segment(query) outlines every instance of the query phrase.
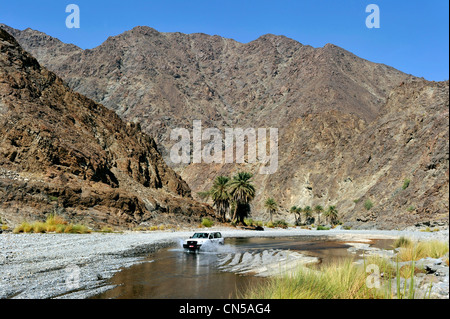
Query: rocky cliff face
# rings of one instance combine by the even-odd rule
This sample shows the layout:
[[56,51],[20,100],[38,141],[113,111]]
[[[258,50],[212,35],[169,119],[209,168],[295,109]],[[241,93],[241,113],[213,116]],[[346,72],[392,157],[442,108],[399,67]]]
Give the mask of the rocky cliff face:
[[209,207],[201,205],[192,200],[189,187],[175,172],[166,165],[156,148],[154,140],[140,130],[139,125],[124,122],[112,111],[72,90],[55,74],[40,66],[36,59],[22,49],[12,36],[0,29],[0,215],[5,221],[19,222],[25,219],[43,218],[45,214],[57,211],[71,219],[95,226],[108,224],[123,227],[135,226],[141,223],[153,223],[165,219],[198,221],[200,217],[211,213]]
[[[201,120],[203,127],[227,128],[248,127],[254,128],[275,127],[279,129],[279,169],[274,175],[258,175],[258,164],[229,165],[194,164],[176,168],[195,194],[209,187],[218,174],[230,175],[240,169],[255,171],[254,181],[258,191],[253,208],[254,218],[266,218],[262,202],[269,196],[274,197],[284,208],[279,218],[294,219],[286,213],[290,206],[337,205],[343,221],[355,227],[373,227],[392,228],[439,220],[448,223],[448,146],[448,83],[433,83],[420,80],[387,66],[366,61],[339,47],[329,44],[321,48],[313,48],[282,36],[266,35],[245,45],[229,39],[201,34],[161,33],[147,27],[138,27],[109,39],[90,51],[65,44],[38,31],[8,29],[18,38],[19,42],[47,67],[63,78],[71,88],[105,105],[127,120],[139,123],[144,131],[155,137],[161,152],[171,166],[168,151],[173,143],[169,138],[171,130],[177,127],[192,128],[192,120]],[[370,200],[374,205],[369,211],[364,207],[364,202]],[[407,179],[410,183],[406,189],[401,188]]]

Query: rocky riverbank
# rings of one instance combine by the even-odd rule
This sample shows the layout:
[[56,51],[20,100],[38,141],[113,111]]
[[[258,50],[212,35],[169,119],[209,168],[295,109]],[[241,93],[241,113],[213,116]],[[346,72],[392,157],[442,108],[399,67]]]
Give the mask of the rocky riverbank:
[[[384,289],[390,290],[395,298],[401,298],[405,296],[399,296],[399,292],[409,292],[412,286],[414,287],[414,299],[421,299],[427,298],[436,299],[449,299],[449,271],[448,260],[449,256],[448,252],[442,258],[432,258],[430,257],[422,258],[414,262],[415,273],[413,280],[409,277],[411,273],[412,261],[398,261],[397,258],[401,248],[389,250],[380,249],[363,243],[349,243],[351,246],[348,251],[362,258],[354,262],[362,266],[368,264],[367,259],[373,256],[383,258],[386,263],[393,269],[399,269],[404,275],[390,280],[391,288],[388,287],[389,281],[385,281]],[[382,272],[383,270],[377,269],[381,278],[386,277]],[[402,272],[402,268],[407,270]]]
[[[83,235],[69,234],[16,234],[6,233],[0,235],[0,298],[87,298],[112,288],[107,280],[123,268],[137,263],[144,262],[144,258],[159,249],[173,245],[179,242],[180,238],[188,238],[195,229],[178,232],[139,232],[115,233],[95,233]],[[393,239],[403,236],[416,240],[439,240],[448,241],[448,229],[437,232],[362,230],[336,230],[324,231],[306,230],[297,228],[283,229],[271,229],[264,231],[252,231],[227,228],[214,228],[221,231],[225,238],[240,237],[270,237],[293,236],[330,240],[335,240],[352,242],[373,239],[389,238]],[[446,289],[448,298],[448,271],[442,286]]]

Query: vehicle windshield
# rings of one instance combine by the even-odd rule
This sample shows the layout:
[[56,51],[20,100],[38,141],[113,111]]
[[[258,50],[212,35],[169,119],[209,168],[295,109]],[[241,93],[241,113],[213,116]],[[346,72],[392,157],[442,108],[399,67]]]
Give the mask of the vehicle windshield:
[[194,238],[208,238],[208,235],[210,234],[206,233],[196,233],[191,237]]

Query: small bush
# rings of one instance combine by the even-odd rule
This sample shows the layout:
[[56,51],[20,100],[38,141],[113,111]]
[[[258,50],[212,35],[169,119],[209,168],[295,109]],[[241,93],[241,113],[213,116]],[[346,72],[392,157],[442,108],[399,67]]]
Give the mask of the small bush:
[[316,230],[330,230],[330,227],[327,227],[319,225]]
[[416,267],[415,266],[413,271],[412,265],[403,265],[399,270],[399,271],[398,275],[406,279],[411,278],[411,277],[414,272],[414,276],[415,275],[419,273],[425,273],[427,272],[423,269],[420,269]]
[[402,189],[404,190],[409,187],[410,183],[410,179],[405,179],[403,184]]
[[45,233],[47,231],[47,227],[45,223],[41,222],[36,222],[32,224],[32,231],[35,233]]
[[91,232],[86,226],[78,224],[74,224],[71,230],[71,233],[75,233],[82,234],[90,233]]
[[214,222],[207,218],[203,218],[202,221],[201,225],[205,227],[212,227],[214,223]]
[[364,202],[364,207],[367,209],[365,210],[370,210],[374,205],[372,201],[369,199]]
[[31,232],[33,227],[27,222],[22,222],[22,223],[15,227],[13,231],[13,233],[27,233]]
[[73,228],[73,225],[67,225],[64,230],[64,233],[71,233]]
[[78,225],[74,225],[70,224],[61,217],[51,214],[47,217],[46,222],[40,222],[38,221],[31,224],[27,222],[23,222],[19,225],[12,231],[15,233],[47,233],[51,232],[62,233],[90,233],[91,231],[86,226],[77,224]]
[[415,210],[415,206],[412,205],[410,206],[406,209],[410,212],[414,211]]
[[50,214],[47,218],[46,220],[46,224],[49,225],[67,225],[68,223],[65,219],[59,216],[54,214]]
[[434,241],[419,242],[413,243],[405,247],[401,247],[398,255],[399,261],[406,261],[419,260],[427,257],[436,258],[440,258],[444,256],[449,250],[449,246],[448,242],[442,242],[434,240]]
[[115,230],[112,227],[108,226],[103,226],[100,230],[100,232],[105,233],[111,233]]
[[282,220],[277,220],[279,221],[275,221],[273,224],[273,227],[277,227],[285,229],[286,228],[288,228],[288,223],[286,221]]
[[60,225],[56,225],[55,228],[55,232],[58,233],[64,233],[65,231],[66,225],[62,224],[58,224]]
[[58,201],[58,197],[49,195],[48,198],[50,201]]
[[393,245],[394,248],[404,247],[408,247],[411,246],[412,242],[407,238],[403,236],[402,236],[396,240]]
[[366,282],[367,275],[364,269],[353,264],[352,260],[344,260],[331,265],[325,265],[320,267],[318,272],[307,267],[300,267],[293,273],[285,276],[273,277],[247,290],[244,295],[240,296],[243,299],[366,299],[383,298],[382,293],[374,289],[367,289]]
[[272,221],[268,221],[270,222],[267,222],[265,226],[270,228],[274,228],[274,223]]

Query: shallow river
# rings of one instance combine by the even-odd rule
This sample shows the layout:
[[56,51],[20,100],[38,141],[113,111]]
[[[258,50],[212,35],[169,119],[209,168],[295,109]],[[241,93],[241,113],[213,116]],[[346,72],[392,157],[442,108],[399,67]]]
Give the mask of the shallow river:
[[[249,275],[239,275],[229,272],[225,272],[218,268],[218,260],[225,255],[248,252],[253,253],[270,250],[285,250],[296,251],[306,255],[320,258],[321,263],[328,263],[343,258],[352,258],[356,256],[347,252],[349,246],[342,242],[332,241],[306,240],[295,237],[287,237],[283,238],[225,238],[225,245],[206,251],[195,253],[187,252],[181,248],[181,243],[174,247],[161,250],[147,258],[144,262],[122,270],[111,279],[110,283],[118,286],[93,298],[159,299],[163,298],[180,299],[212,299],[235,298],[249,286],[267,280],[263,278]],[[373,240],[372,246],[380,248],[389,248],[393,240]]]

